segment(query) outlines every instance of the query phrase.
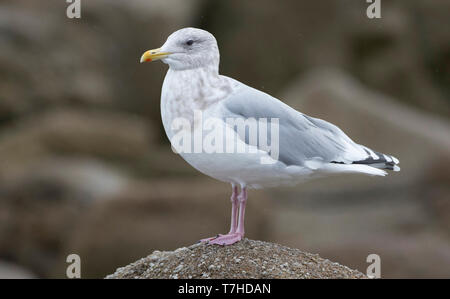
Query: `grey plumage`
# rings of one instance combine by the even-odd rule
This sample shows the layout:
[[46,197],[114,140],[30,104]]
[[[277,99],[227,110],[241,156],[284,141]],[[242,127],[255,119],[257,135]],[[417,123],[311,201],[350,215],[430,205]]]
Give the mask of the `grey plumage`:
[[[222,114],[224,119],[240,117],[245,119],[252,118],[258,119],[265,118],[279,118],[279,160],[287,165],[303,165],[306,160],[318,159],[324,162],[344,164],[363,164],[372,166],[377,168],[393,170],[398,161],[395,157],[382,154],[371,150],[354,142],[338,127],[326,121],[303,114],[265,93],[247,86],[223,101],[223,107]],[[247,144],[251,143],[247,135],[241,137]],[[390,161],[385,160],[385,156],[390,157]],[[250,144],[258,147],[260,144]],[[270,144],[270,134],[268,140]]]

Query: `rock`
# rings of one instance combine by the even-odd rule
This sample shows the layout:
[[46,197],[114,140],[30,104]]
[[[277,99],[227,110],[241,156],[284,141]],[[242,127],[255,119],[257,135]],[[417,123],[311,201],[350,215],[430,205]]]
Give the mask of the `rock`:
[[296,279],[306,278],[310,279],[337,278],[368,278],[360,272],[322,258],[315,254],[308,253],[295,249],[268,242],[245,239],[230,246],[209,245],[204,243],[198,243],[186,248],[180,248],[174,251],[155,251],[150,255],[122,268],[118,268],[114,274],[108,275],[106,279],[116,279],[135,278],[144,279],[177,278],[184,279],[188,278],[235,279],[275,279],[279,278]]
[[[64,1],[41,0],[39,5],[31,4],[25,0],[15,1],[1,1],[0,6],[0,42],[5,46],[0,49],[0,66],[3,71],[0,75],[0,123],[6,123],[32,113],[57,106],[81,106],[93,109],[110,109],[131,111],[141,114],[149,115],[156,120],[159,116],[159,109],[154,109],[159,101],[164,66],[160,64],[152,68],[140,66],[138,61],[142,52],[152,47],[160,47],[169,33],[187,24],[191,23],[202,1],[162,0],[152,1],[101,0],[93,1],[83,1],[81,19],[67,19],[66,10],[69,4]],[[11,57],[21,57],[21,59],[11,59]]]
[[100,112],[65,109],[57,109],[40,116],[36,121],[39,123],[42,131],[42,139],[48,147],[57,152],[66,153],[75,153],[96,156],[103,158],[123,160],[137,160],[144,156],[145,153],[149,151],[151,142],[156,138],[144,119],[136,115],[116,112]]
[[0,154],[3,158],[0,169],[0,180],[10,180],[17,174],[28,172],[28,168],[33,164],[47,157],[52,157],[56,155],[73,156],[83,156],[94,157],[113,162],[128,163],[140,162],[150,151],[151,147],[157,137],[143,118],[131,113],[105,112],[94,111],[79,109],[53,109],[21,120],[16,124],[10,126],[0,133]]
[[[445,116],[449,116],[450,108],[447,101],[449,89],[448,78],[450,70],[448,60],[450,36],[445,28],[449,24],[448,11],[450,7],[450,2],[446,0],[420,0],[412,2],[395,1],[385,1],[382,6],[382,19],[368,19],[365,13],[368,5],[367,1],[347,2],[328,0],[321,1],[291,0],[281,3],[269,0],[261,0],[257,4],[235,0],[229,1],[208,1],[208,7],[204,9],[203,23],[209,31],[214,33],[218,41],[221,52],[221,69],[223,73],[272,94],[283,89],[293,76],[304,73],[318,67],[332,66],[347,70],[370,87],[390,95],[402,101]],[[252,53],[251,59],[241,53]]]
[[0,279],[29,279],[36,278],[36,276],[30,271],[22,267],[15,264],[14,264],[0,260]]
[[0,256],[5,257],[30,269],[40,277],[54,277],[63,278],[65,272],[56,267],[62,264],[66,266],[65,261],[65,245],[71,240],[74,229],[81,224],[79,220],[88,211],[90,206],[97,200],[110,197],[114,195],[127,185],[127,178],[114,168],[95,160],[85,159],[53,158],[39,161],[32,165],[28,165],[27,170],[22,174],[1,182],[0,187]]
[[[401,164],[415,161],[419,157],[430,156],[429,152],[450,154],[450,125],[447,119],[430,114],[400,103],[395,99],[375,90],[369,88],[347,72],[334,68],[316,68],[291,82],[283,92],[279,94],[280,98],[294,108],[309,115],[327,120],[338,126],[357,142],[387,151],[394,149],[394,154],[402,155]],[[428,159],[419,159],[423,162]],[[406,156],[410,160],[404,160]]]
[[382,258],[382,278],[428,278],[449,276],[450,258],[448,254],[449,234],[450,197],[448,164],[450,157],[450,124],[447,120],[416,109],[369,88],[345,72],[327,68],[313,71],[292,82],[279,98],[303,113],[329,121],[338,126],[356,142],[366,145],[378,151],[395,155],[400,161],[401,171],[381,178],[357,175],[345,175],[314,180],[291,188],[279,188],[275,190],[267,190],[269,198],[277,198],[272,219],[275,224],[272,241],[315,252],[323,256],[362,271],[367,268],[366,257],[373,252]]
[[80,217],[88,206],[86,202],[81,201],[62,187],[53,183],[37,181],[33,184],[19,185],[14,188],[2,189],[0,193],[0,256],[31,270],[39,277],[48,277],[58,262],[65,263],[65,257],[62,251],[63,246],[71,236],[73,229],[78,223]]
[[334,241],[332,246],[314,249],[321,255],[348,266],[354,269],[365,271],[369,265],[366,261],[368,255],[374,253],[381,257],[381,278],[398,279],[413,278],[430,279],[448,279],[450,272],[450,243],[444,234],[428,233],[426,232],[409,234],[392,232],[391,234],[384,232],[381,234],[371,232],[352,240],[340,240]]
[[[128,182],[127,176],[114,168],[97,160],[92,159],[70,158],[48,158],[29,165],[24,173],[20,176],[16,176],[12,182],[8,184],[2,184],[3,190],[9,196],[14,196],[14,194],[22,194],[26,198],[38,200],[45,196],[55,196],[61,198],[69,198],[84,202],[88,202],[117,194],[120,190],[125,188]],[[27,193],[26,190],[33,190]]]
[[[66,251],[74,252],[80,255],[83,261],[82,277],[87,278],[96,278],[105,276],[121,265],[127,264],[145,255],[151,250],[166,250],[177,247],[220,233],[224,233],[228,230],[231,205],[229,200],[231,192],[230,186],[205,177],[200,178],[164,179],[140,182],[135,182],[118,194],[106,200],[96,201],[89,209],[86,214],[79,218],[78,225],[65,245]],[[253,200],[248,203],[248,215],[246,219],[246,229],[249,236],[260,239],[270,238],[271,221],[269,215],[271,208],[264,193],[259,191],[253,191],[249,194]]]

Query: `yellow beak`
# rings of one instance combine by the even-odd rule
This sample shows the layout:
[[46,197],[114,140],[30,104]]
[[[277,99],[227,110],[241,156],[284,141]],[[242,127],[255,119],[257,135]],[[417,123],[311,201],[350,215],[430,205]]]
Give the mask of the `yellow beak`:
[[142,55],[140,59],[140,63],[147,62],[149,62],[162,59],[166,57],[172,53],[168,52],[163,52],[159,51],[162,50],[159,48],[157,49],[155,49],[147,51]]

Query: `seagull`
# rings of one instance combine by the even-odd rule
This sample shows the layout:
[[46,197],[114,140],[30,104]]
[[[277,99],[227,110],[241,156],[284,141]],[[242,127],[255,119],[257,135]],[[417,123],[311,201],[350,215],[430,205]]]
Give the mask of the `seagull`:
[[[171,34],[160,48],[147,51],[140,58],[140,63],[160,60],[169,66],[161,91],[161,113],[164,129],[174,149],[194,168],[211,177],[232,184],[230,232],[201,240],[210,244],[230,245],[241,240],[244,235],[244,220],[248,189],[297,184],[309,178],[346,173],[358,173],[375,176],[386,176],[386,170],[399,171],[399,160],[393,156],[377,152],[352,140],[338,127],[326,121],[303,114],[266,93],[248,86],[232,78],[218,74],[220,56],[217,42],[214,36],[205,30],[190,27],[178,30]],[[250,136],[256,126],[259,132],[266,132],[257,138]],[[248,126],[241,129],[240,123]],[[268,127],[274,130],[269,132]]]

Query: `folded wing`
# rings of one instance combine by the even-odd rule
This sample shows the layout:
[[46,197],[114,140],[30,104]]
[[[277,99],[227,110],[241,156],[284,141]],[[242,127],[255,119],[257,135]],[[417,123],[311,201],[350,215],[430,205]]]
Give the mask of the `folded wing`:
[[[325,163],[346,164],[363,164],[378,168],[394,169],[394,165],[398,164],[398,160],[394,157],[375,152],[366,147],[353,142],[343,131],[336,126],[326,121],[308,116],[299,112],[266,93],[260,91],[242,84],[240,88],[222,102],[220,115],[224,118],[242,118],[247,119],[251,118],[260,119],[265,118],[269,121],[277,118],[279,125],[279,160],[287,165],[306,165],[311,161],[320,161]],[[241,132],[240,138],[250,144],[249,137]],[[267,137],[269,144],[273,138],[271,137],[274,132],[270,132]],[[259,147],[259,143],[251,145]]]

